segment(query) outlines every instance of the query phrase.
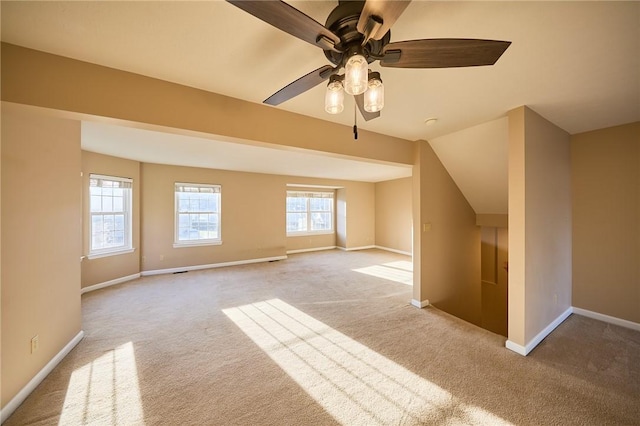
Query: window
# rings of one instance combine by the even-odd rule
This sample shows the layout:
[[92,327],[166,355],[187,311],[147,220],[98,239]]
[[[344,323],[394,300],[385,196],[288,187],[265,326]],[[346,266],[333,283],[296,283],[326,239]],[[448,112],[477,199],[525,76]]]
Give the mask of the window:
[[221,185],[215,185],[184,183],[175,183],[175,206],[176,210],[175,221],[175,246],[221,244],[220,214],[221,210]]
[[132,179],[91,174],[89,180],[90,202],[90,247],[89,258],[101,257],[106,255],[119,254],[132,251],[131,220],[132,190]]
[[319,233],[333,233],[333,216],[334,196],[333,192],[309,192],[287,191],[287,199],[286,203],[287,217],[287,235],[295,235]]

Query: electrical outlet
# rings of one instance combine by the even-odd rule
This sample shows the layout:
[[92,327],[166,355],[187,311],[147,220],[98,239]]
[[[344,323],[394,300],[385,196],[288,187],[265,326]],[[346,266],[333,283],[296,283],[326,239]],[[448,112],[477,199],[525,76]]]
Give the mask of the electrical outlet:
[[31,354],[35,353],[38,350],[39,346],[39,337],[40,336],[36,335],[31,339]]

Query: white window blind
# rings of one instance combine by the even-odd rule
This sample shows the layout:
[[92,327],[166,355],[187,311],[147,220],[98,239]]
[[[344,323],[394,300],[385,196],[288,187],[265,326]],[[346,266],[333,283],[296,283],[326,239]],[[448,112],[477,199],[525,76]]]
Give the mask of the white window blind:
[[131,188],[133,180],[129,178],[117,177],[113,177],[101,175],[91,174],[90,177],[90,187],[108,187],[115,188],[113,187],[126,188]]
[[334,192],[314,192],[292,191],[287,191],[287,197],[296,198],[327,198],[334,199]]
[[218,185],[193,184],[182,183],[175,183],[176,192],[195,193],[220,193],[222,188]]

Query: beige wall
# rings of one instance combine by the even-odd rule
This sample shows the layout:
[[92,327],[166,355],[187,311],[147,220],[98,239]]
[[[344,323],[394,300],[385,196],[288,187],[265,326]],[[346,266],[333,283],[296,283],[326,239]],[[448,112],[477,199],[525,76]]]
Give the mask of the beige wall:
[[[80,263],[82,234],[81,230],[80,125],[76,122],[8,111],[2,108],[2,213],[1,223],[2,251],[1,267],[2,277],[2,349],[1,382],[3,407],[68,343],[80,332],[81,324],[80,297]],[[35,335],[39,336],[39,350],[30,354],[30,340]]]
[[311,250],[332,247],[336,247],[336,233],[329,234],[309,235],[289,237],[286,238],[286,251]]
[[346,188],[346,206],[348,214],[346,216],[347,223],[346,228],[346,250],[372,246],[375,244],[375,184],[362,182],[353,182]]
[[[414,278],[414,298],[420,297],[419,301],[427,300],[436,307],[477,325],[481,324],[480,248],[480,229],[476,224],[476,217],[475,213],[428,143],[424,141],[417,141],[416,145],[413,183],[414,221],[414,275],[417,268],[421,269],[420,278]],[[416,283],[416,279],[422,280]],[[420,289],[416,290],[418,284]]]
[[[203,265],[282,256],[286,254],[285,210],[286,188],[282,178],[268,175],[143,163],[142,168],[142,270],[146,271],[189,266]],[[174,248],[174,182],[221,184],[221,245]]]
[[378,182],[375,186],[375,245],[408,253],[412,253],[412,178],[405,178],[388,181]]
[[[142,206],[141,237],[142,271],[149,271],[286,256],[287,250],[303,250],[335,246],[337,238],[335,234],[286,238],[286,198],[287,184],[293,182],[313,185],[340,186],[344,204],[348,206],[350,217],[343,236],[347,248],[373,244],[375,235],[374,184],[358,182],[292,177],[143,163],[141,167],[141,202]],[[174,248],[174,182],[221,184],[222,188],[222,245]]]
[[491,227],[500,228],[508,228],[508,214],[476,214],[476,224],[479,226]]
[[508,116],[509,122],[508,154],[509,158],[508,175],[509,183],[508,189],[509,217],[509,238],[508,242],[509,252],[508,293],[508,337],[510,341],[524,347],[527,342],[525,338],[525,193],[525,116],[524,107],[511,111]]
[[571,192],[569,135],[527,107],[521,107],[509,112],[509,263],[509,341],[524,347],[571,306]]
[[[89,175],[93,173],[121,177],[133,178],[132,199],[132,243],[135,251],[130,253],[92,259],[84,258],[81,265],[82,275],[81,279],[83,288],[116,279],[140,273],[140,162],[109,156],[86,151],[82,151],[83,191],[83,218],[87,218],[89,214]],[[90,229],[88,220],[83,220],[83,255],[88,256],[90,248]]]
[[571,139],[573,206],[573,306],[630,321],[640,323],[640,122],[574,135]]

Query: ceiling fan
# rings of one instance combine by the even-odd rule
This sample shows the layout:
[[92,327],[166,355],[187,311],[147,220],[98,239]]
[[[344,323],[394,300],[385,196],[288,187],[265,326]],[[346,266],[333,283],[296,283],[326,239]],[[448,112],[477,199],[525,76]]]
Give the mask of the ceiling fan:
[[[392,0],[340,1],[328,16],[324,26],[292,6],[282,1],[270,1],[226,0],[231,4],[277,28],[322,49],[326,57],[334,66],[325,65],[292,82],[269,97],[263,103],[271,105],[278,105],[308,90],[329,79],[325,100],[325,110],[333,115],[343,111],[344,92],[353,96],[362,115],[367,121],[378,117],[384,104],[384,87],[379,73],[368,70],[368,64],[379,60],[382,67],[408,68],[439,68],[493,65],[512,42],[477,39],[425,39],[395,42],[391,42],[390,28],[409,5],[410,0]],[[339,75],[344,67],[345,73]]]

